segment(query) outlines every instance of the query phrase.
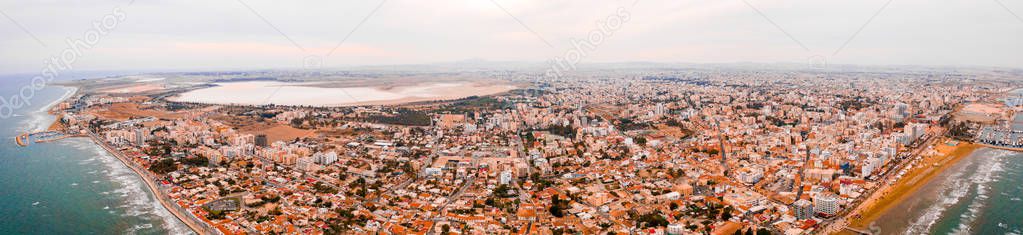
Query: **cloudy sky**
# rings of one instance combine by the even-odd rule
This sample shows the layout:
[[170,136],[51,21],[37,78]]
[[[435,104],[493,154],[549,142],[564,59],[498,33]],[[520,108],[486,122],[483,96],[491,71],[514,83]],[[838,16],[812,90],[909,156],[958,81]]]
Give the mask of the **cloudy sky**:
[[67,39],[78,39],[95,27],[92,23],[120,10],[125,17],[92,48],[82,51],[73,68],[83,70],[180,70],[301,68],[308,58],[322,58],[323,68],[362,65],[430,63],[478,59],[501,61],[546,61],[573,48],[572,39],[582,39],[621,8],[631,17],[585,57],[582,62],[623,62],[636,61],[702,63],[740,62],[805,63],[811,58],[821,58],[831,64],[898,65],[934,65],[1023,67],[1023,20],[1016,16],[1023,12],[1023,0],[872,0],[836,1],[726,0],[440,0],[281,1],[259,0],[109,0],[74,1],[42,0],[0,0],[0,74],[38,72],[47,60],[68,48]]

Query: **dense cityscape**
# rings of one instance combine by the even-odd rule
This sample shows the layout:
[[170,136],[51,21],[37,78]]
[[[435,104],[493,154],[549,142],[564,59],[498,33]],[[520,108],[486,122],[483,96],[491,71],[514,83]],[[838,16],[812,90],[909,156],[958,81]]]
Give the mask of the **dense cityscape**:
[[[885,196],[921,169],[940,166],[939,158],[977,138],[989,141],[992,130],[1012,129],[1009,112],[1019,106],[1002,96],[1019,85],[1012,72],[961,72],[950,70],[744,70],[628,69],[624,70],[586,70],[555,78],[520,72],[493,71],[476,73],[516,87],[498,94],[386,105],[308,106],[211,104],[166,99],[189,90],[206,88],[171,89],[171,81],[160,81],[160,89],[125,88],[118,92],[85,86],[51,111],[59,117],[51,131],[18,137],[19,144],[38,139],[89,136],[142,175],[167,208],[196,232],[203,234],[790,234],[869,233],[869,220],[876,219],[876,207],[886,205]],[[252,82],[253,78],[287,81],[267,72],[200,74],[219,83]],[[979,104],[1001,107],[997,112],[974,106]]]
[[0,138],[0,235],[105,234],[242,235],[258,234],[347,235],[812,235],[1023,234],[1023,22],[1023,0],[863,1],[753,0],[729,1],[673,0],[485,0],[395,1],[155,0],[41,1],[0,0]]

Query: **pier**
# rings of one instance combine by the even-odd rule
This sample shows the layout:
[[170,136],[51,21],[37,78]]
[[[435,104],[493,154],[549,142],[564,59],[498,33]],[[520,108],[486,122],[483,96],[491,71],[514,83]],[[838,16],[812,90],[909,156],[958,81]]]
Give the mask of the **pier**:
[[69,135],[62,132],[54,131],[36,131],[38,132],[33,132],[22,134],[16,137],[15,138],[16,144],[21,147],[26,147],[32,143],[42,143],[55,141],[71,137],[75,137],[75,135]]
[[138,175],[153,194],[157,197],[157,201],[167,210],[192,231],[198,234],[224,234],[216,228],[210,225],[180,205],[176,204],[173,199],[168,196],[166,191],[161,188],[156,182],[160,177],[149,172],[119,151],[102,140],[99,136],[94,133],[90,133],[87,135],[74,135],[56,131],[38,131],[22,134],[14,138],[16,142],[20,147],[26,147],[33,143],[41,143],[50,142],[72,137],[88,137]]
[[854,227],[845,226],[844,229],[848,231],[852,232],[858,235],[873,235],[873,233],[869,231],[853,228]]
[[1020,152],[1023,152],[1023,147],[1016,147],[1004,145],[998,145],[978,142],[979,145],[990,148],[1004,150]]

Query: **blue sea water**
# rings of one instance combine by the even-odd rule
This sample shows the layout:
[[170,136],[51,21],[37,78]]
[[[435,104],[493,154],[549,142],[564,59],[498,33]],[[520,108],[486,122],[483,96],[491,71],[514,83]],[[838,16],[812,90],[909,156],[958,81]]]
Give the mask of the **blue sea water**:
[[[14,136],[27,131],[46,128],[55,118],[45,113],[45,107],[67,94],[69,88],[50,86],[37,92],[31,99],[31,105],[15,109],[14,116],[0,120],[0,157],[0,234],[182,234],[190,232],[187,227],[162,207],[137,175],[88,139],[82,138],[68,139],[51,143],[33,144],[25,148],[15,145]],[[0,96],[7,98],[17,93],[18,89],[28,84],[30,76],[0,76]]]
[[1023,153],[985,148],[981,148],[940,174],[906,199],[898,204],[875,222],[881,234],[1023,234],[1023,168]]

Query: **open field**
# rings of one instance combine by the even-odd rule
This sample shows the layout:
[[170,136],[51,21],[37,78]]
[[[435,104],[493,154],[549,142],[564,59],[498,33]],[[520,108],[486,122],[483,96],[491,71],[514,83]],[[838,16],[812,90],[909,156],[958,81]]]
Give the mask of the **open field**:
[[683,138],[689,136],[693,134],[691,130],[687,130],[679,127],[666,125],[667,124],[659,124],[654,126],[659,133],[666,136],[670,136],[674,138]]
[[277,124],[278,125],[267,125],[260,128],[251,127],[241,131],[244,133],[251,134],[263,134],[267,135],[267,139],[270,143],[278,141],[290,141],[299,138],[310,137],[314,136],[315,132],[314,130],[306,130],[294,128],[290,126]]
[[307,130],[295,128],[287,125],[273,122],[268,122],[249,120],[243,118],[221,115],[212,118],[215,120],[223,122],[229,126],[236,128],[241,133],[257,135],[255,134],[263,134],[267,135],[267,140],[271,143],[277,141],[290,141],[296,138],[312,137],[316,135],[316,130]]
[[163,110],[141,108],[139,104],[133,103],[115,103],[107,107],[93,112],[94,115],[105,119],[120,120],[120,121],[127,120],[134,117],[146,117],[150,116],[163,119],[170,119],[170,120],[187,117],[187,113],[177,112],[171,112]]
[[119,94],[138,93],[163,90],[165,88],[162,84],[150,83],[145,84],[141,84],[137,85],[131,84],[123,86],[116,86],[99,91],[105,93]]
[[1006,113],[1004,109],[994,104],[978,103],[965,105],[965,106],[955,114],[956,119],[964,121],[968,121],[986,123],[994,122],[996,120],[1000,118],[1004,118],[1002,114]]

